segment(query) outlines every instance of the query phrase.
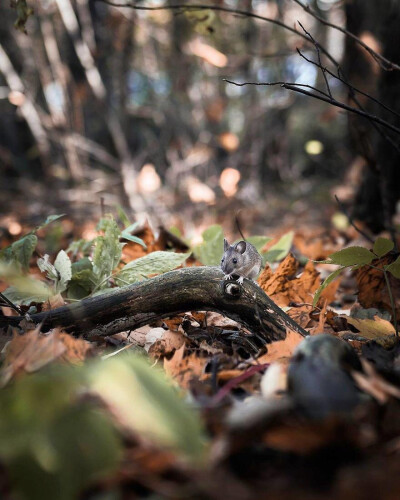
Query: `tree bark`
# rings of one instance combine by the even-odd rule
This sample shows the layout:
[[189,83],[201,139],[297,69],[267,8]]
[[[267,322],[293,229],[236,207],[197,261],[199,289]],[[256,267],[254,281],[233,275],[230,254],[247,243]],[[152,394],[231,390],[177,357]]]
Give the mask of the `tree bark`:
[[[123,331],[135,329],[161,318],[189,311],[204,310],[217,311],[231,318],[265,339],[268,342],[285,339],[287,329],[294,330],[304,336],[309,335],[273,302],[256,283],[246,279],[243,286],[234,281],[224,280],[222,271],[215,267],[194,267],[181,269],[95,297],[85,299],[77,303],[29,316],[34,324],[41,323],[44,331],[57,326],[61,326],[75,334],[82,334],[86,337],[111,335]],[[0,327],[19,324],[24,317],[0,317]]]
[[[385,130],[381,133],[364,120],[352,115],[349,122],[351,135],[354,149],[366,159],[366,167],[356,196],[353,216],[365,222],[373,232],[379,232],[383,229],[391,229],[391,219],[395,211],[400,191],[400,153],[389,141],[399,144],[398,137]],[[375,49],[385,57],[396,63],[400,63],[400,32],[398,28],[400,21],[400,0],[382,0],[378,2],[367,2],[363,0],[346,1],[347,29],[358,36],[365,36],[367,44],[376,44]],[[376,97],[392,109],[400,113],[400,71],[384,71],[364,50],[351,39],[346,39],[345,72],[355,86]],[[367,111],[377,115],[397,127],[400,125],[400,118],[360,96],[360,101]]]

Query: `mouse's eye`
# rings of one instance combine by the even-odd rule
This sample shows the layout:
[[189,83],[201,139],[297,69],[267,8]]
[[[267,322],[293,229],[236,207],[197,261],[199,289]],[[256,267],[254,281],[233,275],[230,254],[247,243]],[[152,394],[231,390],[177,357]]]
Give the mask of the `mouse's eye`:
[[223,258],[221,262],[224,262],[225,259]]
[[234,258],[232,262],[235,264],[237,264],[237,262],[238,262],[236,258]]

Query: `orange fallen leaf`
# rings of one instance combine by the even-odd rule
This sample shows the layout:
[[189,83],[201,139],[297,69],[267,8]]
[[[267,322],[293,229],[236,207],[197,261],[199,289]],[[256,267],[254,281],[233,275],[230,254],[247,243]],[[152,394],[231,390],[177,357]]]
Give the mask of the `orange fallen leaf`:
[[306,265],[300,276],[296,277],[299,264],[291,253],[281,262],[274,274],[269,269],[265,269],[260,276],[258,281],[262,289],[280,306],[288,306],[290,302],[303,303],[308,303],[312,302],[313,295],[319,286],[320,282],[319,274],[310,260]]
[[271,363],[276,361],[282,358],[287,358],[292,356],[294,351],[297,345],[305,338],[298,333],[294,331],[288,330],[286,337],[284,340],[274,342],[268,345],[268,352],[257,359],[260,364]]
[[176,350],[174,354],[170,360],[164,358],[164,368],[166,373],[177,381],[177,382],[181,387],[186,389],[189,387],[192,380],[198,380],[204,372],[205,365],[207,364],[209,358],[200,356],[196,353],[186,351],[186,346],[183,344],[180,349]]

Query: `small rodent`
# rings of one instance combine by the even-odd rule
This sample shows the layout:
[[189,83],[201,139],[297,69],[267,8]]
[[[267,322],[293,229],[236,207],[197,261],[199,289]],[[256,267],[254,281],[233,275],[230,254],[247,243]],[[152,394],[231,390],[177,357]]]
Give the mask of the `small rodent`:
[[242,284],[245,277],[254,280],[254,278],[259,274],[262,263],[262,258],[254,246],[248,242],[244,241],[240,241],[232,246],[224,238],[224,253],[221,262],[221,268],[225,275],[224,279],[231,279],[234,275],[239,276],[238,282]]

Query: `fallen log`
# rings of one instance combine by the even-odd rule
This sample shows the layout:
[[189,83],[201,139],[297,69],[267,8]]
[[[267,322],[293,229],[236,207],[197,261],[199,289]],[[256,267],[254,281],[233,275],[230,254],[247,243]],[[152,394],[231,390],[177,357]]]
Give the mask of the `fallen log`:
[[[153,278],[105,293],[101,295],[84,299],[79,302],[48,311],[30,315],[29,321],[35,324],[42,323],[42,332],[59,325],[75,335],[83,335],[88,338],[97,335],[104,336],[135,329],[165,317],[188,311],[216,311],[231,318],[252,332],[262,336],[268,342],[285,339],[287,329],[293,330],[304,336],[309,334],[295,322],[271,300],[257,284],[247,279],[242,286],[235,281],[224,280],[222,271],[216,267],[191,267],[176,270]],[[25,317],[0,316],[0,328],[19,324]]]

